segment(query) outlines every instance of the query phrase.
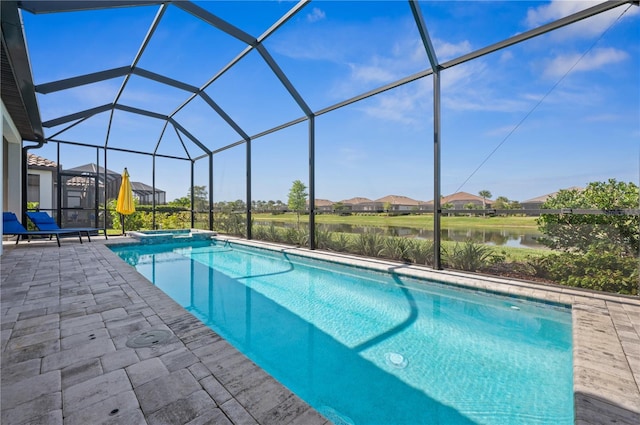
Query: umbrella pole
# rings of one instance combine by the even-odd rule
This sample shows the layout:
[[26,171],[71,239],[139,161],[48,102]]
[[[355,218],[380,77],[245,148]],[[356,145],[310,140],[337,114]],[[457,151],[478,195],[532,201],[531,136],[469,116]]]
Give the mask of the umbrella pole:
[[122,235],[124,236],[126,235],[125,230],[125,219],[124,214],[120,214],[121,220],[122,231]]

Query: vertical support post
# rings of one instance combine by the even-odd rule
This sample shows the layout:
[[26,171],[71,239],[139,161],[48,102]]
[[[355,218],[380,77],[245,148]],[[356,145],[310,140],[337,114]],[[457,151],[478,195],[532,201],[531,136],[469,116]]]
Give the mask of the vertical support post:
[[252,183],[251,178],[252,178],[251,157],[251,139],[247,139],[245,143],[246,145],[246,211],[246,231],[247,239],[252,240],[251,211],[252,200],[251,187]]
[[190,162],[191,166],[190,173],[190,181],[191,179],[190,186],[191,187],[190,194],[191,216],[191,228],[194,228],[194,206],[195,208],[194,201],[194,162],[192,159]]
[[309,118],[309,247],[312,251],[316,249],[315,232],[315,157],[315,116],[311,115]]
[[441,103],[440,80],[440,69],[436,68],[433,74],[434,118],[434,269],[438,270],[442,269],[441,260],[441,166],[440,152],[441,144]]
[[61,177],[61,172],[60,149],[60,143],[57,143],[57,183],[58,181],[57,188],[57,195],[56,220],[59,227],[62,227],[62,205],[63,201],[62,196],[62,185],[63,183]]
[[152,229],[156,230],[156,157],[155,152],[152,157]]
[[99,185],[99,168],[100,148],[96,147],[96,172],[94,184],[94,193],[95,197],[94,208],[94,222],[93,227],[98,228],[99,218],[99,194],[100,190]]
[[211,151],[209,154],[209,230],[213,231],[213,154]]
[[105,146],[104,151],[104,175],[103,179],[104,183],[103,185],[104,189],[104,219],[103,224],[104,222],[104,226],[105,238],[107,234],[108,220],[108,186],[109,184],[107,172],[107,155],[108,150]]

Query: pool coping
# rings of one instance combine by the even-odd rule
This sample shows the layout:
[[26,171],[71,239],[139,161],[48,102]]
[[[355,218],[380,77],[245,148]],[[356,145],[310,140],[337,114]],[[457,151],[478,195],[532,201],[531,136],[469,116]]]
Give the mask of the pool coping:
[[[36,379],[58,379],[47,396],[58,401],[47,408],[39,407],[35,412],[50,416],[48,423],[72,423],[63,412],[68,410],[66,401],[79,387],[91,392],[89,385],[118,373],[132,380],[126,392],[138,403],[125,412],[152,424],[166,409],[159,407],[154,411],[145,408],[147,386],[136,387],[130,371],[153,362],[170,366],[170,375],[197,381],[199,390],[185,398],[172,402],[193,405],[192,397],[209,398],[213,407],[197,414],[204,415],[220,415],[228,423],[277,423],[326,424],[327,420],[282,386],[124,262],[105,245],[136,242],[123,237],[83,244],[63,242],[62,248],[56,248],[55,243],[37,242],[15,246],[4,245],[2,259],[2,418],[34,416],[34,402],[39,399],[25,393],[24,386],[32,387]],[[625,424],[640,424],[640,299],[595,293],[563,287],[449,271],[440,271],[394,262],[227,237],[217,237],[231,242],[383,271],[389,271],[512,296],[539,299],[553,304],[570,305],[573,312],[574,394],[576,424],[616,423]],[[79,349],[64,350],[62,332],[69,321],[88,320],[97,316],[93,325],[101,332],[109,331],[112,352],[88,354],[81,350],[78,361],[112,365],[112,358],[128,355],[134,363],[110,371],[104,366],[101,374],[64,389],[65,377],[74,366],[60,354],[74,355]],[[147,348],[132,350],[125,347],[119,324],[125,314],[137,320],[125,326],[157,327],[171,331],[175,336],[170,348],[162,347],[156,352]],[[17,340],[23,345],[26,337],[34,348],[45,346],[51,351],[41,356],[39,361],[50,366],[39,370],[37,375],[16,381],[10,372],[16,365],[11,363]],[[57,349],[37,340],[45,332],[33,327],[34,335],[24,336],[25,323],[56,319],[59,326]],[[124,291],[126,299],[102,299],[103,291]],[[84,294],[64,298],[61,293],[72,289]],[[111,400],[125,394],[110,386]],[[56,288],[58,295],[49,299],[41,295]],[[19,276],[25,267],[31,270],[30,280]],[[169,386],[164,375],[155,379]],[[4,394],[18,393],[10,397],[7,405]],[[184,363],[185,356],[196,363]],[[90,423],[102,423],[95,417]],[[41,270],[44,266],[57,269]],[[64,270],[71,263],[71,271]],[[54,273],[55,278],[44,278]]]

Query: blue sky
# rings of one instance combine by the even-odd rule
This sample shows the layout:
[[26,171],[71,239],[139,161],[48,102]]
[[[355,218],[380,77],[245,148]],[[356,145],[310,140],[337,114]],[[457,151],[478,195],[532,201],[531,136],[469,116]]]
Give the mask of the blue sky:
[[[442,72],[442,193],[491,191],[492,195],[521,201],[564,188],[612,178],[639,183],[640,170],[640,8],[625,6]],[[263,43],[313,112],[429,68],[407,1],[312,1]],[[433,198],[433,122],[432,77],[426,77],[316,118],[316,197],[336,201],[358,196],[375,199],[394,193],[425,201]],[[131,64],[159,7],[147,6],[57,14],[35,15],[22,12],[36,85]],[[422,1],[418,5],[441,63],[598,3],[577,1],[526,2],[450,1]],[[137,66],[200,88],[247,46],[171,4]],[[255,50],[204,90],[248,134],[252,136],[305,115]],[[252,141],[252,199],[285,201],[293,179],[308,183],[308,124],[304,122]],[[162,135],[158,153],[182,156],[187,155],[174,129],[157,119],[115,111],[108,146],[152,151]],[[257,38],[296,3],[283,1],[230,2],[206,1],[195,3]],[[124,77],[38,96],[43,121],[113,102]],[[177,113],[175,119],[210,149],[217,149],[242,139],[199,97]],[[118,103],[169,115],[190,96],[188,92],[132,75]],[[214,155],[214,200],[245,199],[245,146],[241,145]],[[172,199],[186,195],[189,185],[189,161],[157,159],[156,184]],[[109,115],[105,111],[58,135],[58,139],[100,145],[105,144]],[[151,184],[151,157],[109,152],[107,168],[117,171],[127,166],[133,180]],[[96,149],[61,146],[61,163],[65,169],[96,161]],[[196,185],[208,185],[207,159],[195,162]],[[182,135],[188,154],[195,158],[203,152]],[[37,153],[56,160],[55,144],[51,143]],[[68,124],[45,130],[50,137]]]

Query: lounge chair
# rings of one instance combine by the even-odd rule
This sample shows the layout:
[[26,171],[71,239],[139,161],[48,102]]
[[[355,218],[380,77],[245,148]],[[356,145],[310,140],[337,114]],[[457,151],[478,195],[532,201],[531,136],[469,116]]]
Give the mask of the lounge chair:
[[60,228],[53,218],[46,212],[39,211],[41,212],[28,212],[26,213],[28,217],[39,230],[44,231],[56,231],[61,230],[79,232],[80,235],[85,234],[90,242],[90,233],[96,233],[101,230],[103,230],[106,238],[108,237],[104,229],[86,227],[82,228]]
[[60,242],[59,235],[78,235],[81,244],[83,242],[79,231],[68,229],[48,230],[28,231],[18,220],[15,214],[11,212],[3,212],[3,235],[17,235],[16,245],[20,240],[21,236],[27,236],[30,241],[31,236],[48,236],[50,237],[55,236],[58,245],[60,248]]

